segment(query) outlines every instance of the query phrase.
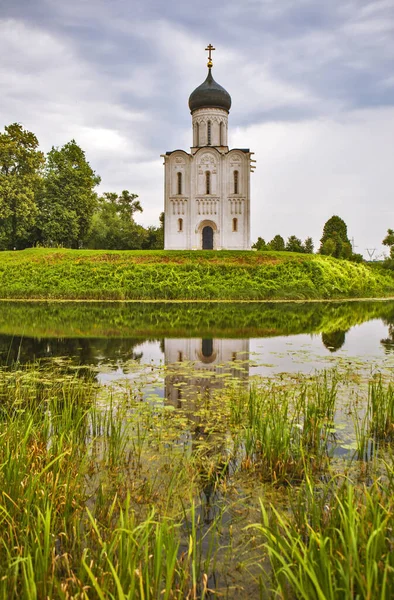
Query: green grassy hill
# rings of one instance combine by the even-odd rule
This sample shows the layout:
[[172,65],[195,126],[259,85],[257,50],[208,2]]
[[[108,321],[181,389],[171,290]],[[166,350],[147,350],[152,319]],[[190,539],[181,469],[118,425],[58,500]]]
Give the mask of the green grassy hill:
[[190,251],[116,251],[45,249],[29,249],[29,250],[0,253],[0,298],[48,299],[161,300],[257,300],[280,299],[317,299],[370,297],[386,297],[394,294],[394,278],[390,275],[372,269],[367,265],[352,263],[318,255],[310,255],[282,252]]

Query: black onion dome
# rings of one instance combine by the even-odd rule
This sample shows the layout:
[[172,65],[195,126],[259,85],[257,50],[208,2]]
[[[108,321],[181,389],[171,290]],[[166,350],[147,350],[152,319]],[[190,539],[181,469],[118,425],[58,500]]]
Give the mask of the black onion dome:
[[211,68],[209,68],[208,75],[205,81],[192,92],[189,98],[189,107],[191,112],[201,108],[220,108],[229,111],[231,106],[231,98],[228,92],[214,80],[211,72]]

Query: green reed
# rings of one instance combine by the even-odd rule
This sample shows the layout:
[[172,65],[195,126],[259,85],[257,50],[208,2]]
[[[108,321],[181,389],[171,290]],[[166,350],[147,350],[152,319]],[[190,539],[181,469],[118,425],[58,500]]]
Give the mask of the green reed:
[[[193,466],[188,467],[186,453],[169,451],[164,459],[167,437],[160,446],[163,415],[159,408],[138,404],[125,406],[111,391],[99,388],[91,375],[83,378],[77,374],[66,374],[52,365],[52,369],[33,366],[18,370],[0,370],[0,393],[2,397],[0,447],[0,599],[94,598],[204,598],[209,573],[217,551],[217,519],[206,527],[190,501],[193,494]],[[158,461],[156,467],[149,466],[155,451]],[[187,531],[188,547],[181,545]],[[142,460],[149,450],[150,460]]]
[[[393,593],[393,553],[394,477],[389,444],[382,444],[385,452],[376,470],[363,475],[363,459],[340,465],[349,476],[330,478],[333,424],[338,402],[340,376],[336,371],[274,382],[262,381],[249,389],[233,383],[209,397],[201,397],[183,411],[168,410],[159,398],[144,403],[123,384],[113,388],[98,385],[92,374],[52,364],[0,371],[0,599],[66,599],[201,599],[224,593],[233,598],[242,597],[231,580],[244,568],[243,590],[258,589],[259,574],[267,585],[266,593],[285,598],[389,598]],[[372,380],[365,402],[365,435],[389,441],[388,426],[393,388],[382,380]],[[251,504],[260,492],[282,500],[262,503],[262,521],[245,536],[241,528],[255,519]],[[251,491],[243,493],[241,479],[248,481]]]
[[[302,598],[306,600],[334,600],[342,598],[390,599],[394,593],[394,555],[392,551],[392,533],[394,522],[394,511],[392,489],[389,493],[377,482],[369,488],[363,486],[355,487],[351,481],[347,480],[340,484],[332,480],[318,491],[309,480],[297,493],[304,498],[298,501],[298,507],[293,507],[294,512],[291,517],[279,511],[274,507],[261,504],[262,522],[256,526],[262,537],[271,565],[271,581],[266,584],[273,594],[283,598]],[[306,511],[306,505],[313,510]]]
[[355,407],[353,417],[356,441],[357,453],[358,460],[369,461],[375,457],[380,445],[391,443],[394,439],[394,388],[391,382],[385,382],[380,374],[371,379],[368,384],[368,396],[365,406]]
[[387,384],[383,382],[381,377],[376,378],[369,383],[368,407],[370,426],[370,434],[374,439],[379,440],[390,441],[394,440],[394,387],[391,383]]
[[[244,466],[256,465],[264,480],[277,482],[301,480],[304,476],[307,468],[319,472],[327,465],[332,426],[334,416],[337,391],[337,375],[325,373],[309,381],[300,382],[297,386],[283,386],[273,383],[263,387],[252,387],[247,396],[243,395],[240,400],[232,402],[232,422],[244,425],[240,432],[236,436],[236,447],[244,449],[245,456],[243,462]],[[240,402],[245,403],[241,409]]]

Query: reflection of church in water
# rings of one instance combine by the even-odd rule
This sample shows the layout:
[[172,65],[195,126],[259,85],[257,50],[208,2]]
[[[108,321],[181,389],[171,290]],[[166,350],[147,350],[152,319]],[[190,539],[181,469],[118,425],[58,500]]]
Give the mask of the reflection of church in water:
[[164,353],[167,370],[165,381],[165,398],[176,408],[191,408],[195,399],[203,397],[211,397],[215,390],[222,390],[230,380],[236,379],[247,384],[249,373],[249,339],[230,339],[166,338],[164,342]]

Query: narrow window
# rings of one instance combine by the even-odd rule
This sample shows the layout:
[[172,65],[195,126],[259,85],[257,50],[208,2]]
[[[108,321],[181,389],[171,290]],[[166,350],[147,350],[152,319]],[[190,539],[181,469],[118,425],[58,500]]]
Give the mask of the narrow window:
[[181,232],[183,231],[183,220],[184,219],[180,218],[178,220],[178,231]]
[[199,124],[197,121],[196,126],[196,146],[199,146]]
[[182,174],[183,173],[179,172],[177,174],[177,194],[180,195],[182,194]]
[[224,144],[224,137],[223,132],[224,126],[223,122],[220,122],[220,146],[223,146]]
[[210,172],[208,171],[206,171],[206,194],[208,194],[208,195],[212,192],[210,191],[211,185]]
[[239,174],[237,170],[235,170],[234,173],[234,194],[238,194],[240,192],[238,191],[239,187],[238,185],[239,179]]
[[207,145],[211,145],[211,121],[208,121],[207,126]]
[[203,357],[208,358],[212,357],[213,351],[213,339],[202,339],[202,353]]
[[237,232],[238,230],[238,225],[237,218],[233,218],[233,232]]

